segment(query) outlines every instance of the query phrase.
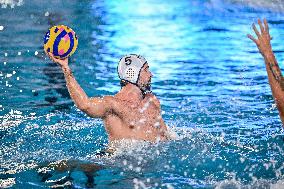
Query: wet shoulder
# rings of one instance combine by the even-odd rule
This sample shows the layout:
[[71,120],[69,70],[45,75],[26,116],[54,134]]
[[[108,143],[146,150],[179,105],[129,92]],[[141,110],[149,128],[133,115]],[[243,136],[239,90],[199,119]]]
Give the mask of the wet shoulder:
[[115,97],[109,98],[109,102],[110,101],[112,107],[113,113],[117,114],[118,115],[123,117],[128,115],[132,113],[135,108],[134,108],[135,106],[132,107],[132,105],[123,100],[120,99],[114,96]]
[[153,94],[146,94],[145,96],[145,100],[151,103],[157,107],[158,108],[160,108],[160,102],[158,98]]

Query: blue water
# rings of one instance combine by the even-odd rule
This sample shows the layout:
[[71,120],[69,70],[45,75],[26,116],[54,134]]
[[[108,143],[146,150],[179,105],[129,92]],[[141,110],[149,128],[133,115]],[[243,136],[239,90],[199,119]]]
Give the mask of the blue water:
[[[30,0],[11,7],[9,3],[0,9],[0,50],[0,187],[25,188],[47,188],[51,187],[80,188],[258,188],[284,188],[284,166],[283,129],[270,90],[263,60],[254,44],[246,37],[246,33],[252,33],[251,25],[258,17],[267,18],[273,38],[272,45],[280,65],[283,69],[284,1],[274,1],[270,3],[266,1],[187,0],[103,1],[42,1]],[[58,24],[65,24],[74,29],[79,38],[79,47],[71,59],[70,65],[77,80],[89,96],[114,95],[120,88],[116,67],[121,56],[131,53],[142,54],[147,60],[154,75],[152,87],[154,92],[161,101],[164,121],[180,136],[177,140],[156,144],[140,143],[123,146],[116,155],[108,158],[98,158],[93,155],[100,149],[104,149],[108,142],[106,133],[101,120],[89,118],[75,107],[66,88],[64,78],[59,67],[50,61],[43,53],[43,37],[48,28]],[[52,168],[49,164],[59,164],[66,161],[73,162],[75,168],[60,170]],[[89,167],[96,166],[88,176],[81,167],[85,165]]]

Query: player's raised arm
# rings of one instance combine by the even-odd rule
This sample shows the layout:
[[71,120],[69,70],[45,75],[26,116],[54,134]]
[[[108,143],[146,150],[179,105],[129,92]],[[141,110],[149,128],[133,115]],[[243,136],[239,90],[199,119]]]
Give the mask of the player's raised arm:
[[105,116],[107,112],[109,112],[111,108],[111,99],[114,97],[93,98],[89,98],[82,88],[80,86],[74,77],[70,68],[68,64],[68,58],[61,60],[62,59],[57,59],[50,53],[48,53],[48,56],[56,63],[61,66],[66,82],[67,87],[70,95],[75,104],[78,108],[79,109],[87,114],[92,117],[101,117],[101,118]]
[[263,24],[259,18],[258,21],[258,25],[259,23],[260,32],[253,23],[252,27],[257,37],[255,39],[252,35],[248,34],[247,36],[255,43],[263,57],[264,57],[269,82],[272,92],[274,98],[283,124],[284,124],[284,80],[280,69],[276,59],[272,50],[271,44],[270,41],[272,39],[269,33],[269,28],[266,19],[264,19]]

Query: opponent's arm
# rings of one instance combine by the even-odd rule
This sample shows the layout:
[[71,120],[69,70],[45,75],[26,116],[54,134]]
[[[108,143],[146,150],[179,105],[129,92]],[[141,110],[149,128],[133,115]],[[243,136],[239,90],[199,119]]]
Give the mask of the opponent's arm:
[[75,104],[79,109],[87,114],[92,117],[104,117],[108,111],[109,112],[111,109],[111,103],[112,97],[94,98],[89,98],[87,95],[75,79],[69,66],[68,65],[68,58],[62,60],[54,58],[54,56],[50,53],[48,53],[49,56],[53,61],[61,66],[66,82],[67,87],[70,95]]
[[283,124],[284,122],[284,80],[280,69],[276,59],[272,50],[271,44],[270,41],[272,39],[269,33],[269,28],[266,19],[264,19],[264,26],[258,18],[258,23],[260,28],[260,32],[259,32],[254,24],[252,26],[255,33],[257,37],[257,39],[252,36],[248,34],[248,38],[250,38],[257,46],[260,52],[264,58],[269,82],[272,92],[272,94],[275,100],[280,116]]

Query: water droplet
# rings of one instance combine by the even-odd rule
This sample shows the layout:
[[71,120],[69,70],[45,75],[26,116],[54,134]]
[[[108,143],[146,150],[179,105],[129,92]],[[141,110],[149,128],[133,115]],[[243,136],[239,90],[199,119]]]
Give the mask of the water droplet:
[[137,172],[141,172],[141,167],[136,167],[135,170]]
[[49,12],[48,11],[46,12],[45,13],[46,18],[48,15],[49,17]]
[[20,50],[18,53],[19,57],[21,54]]
[[0,30],[1,32],[4,28],[4,26],[0,26]]
[[38,55],[38,51],[34,51],[36,52],[33,54]]

